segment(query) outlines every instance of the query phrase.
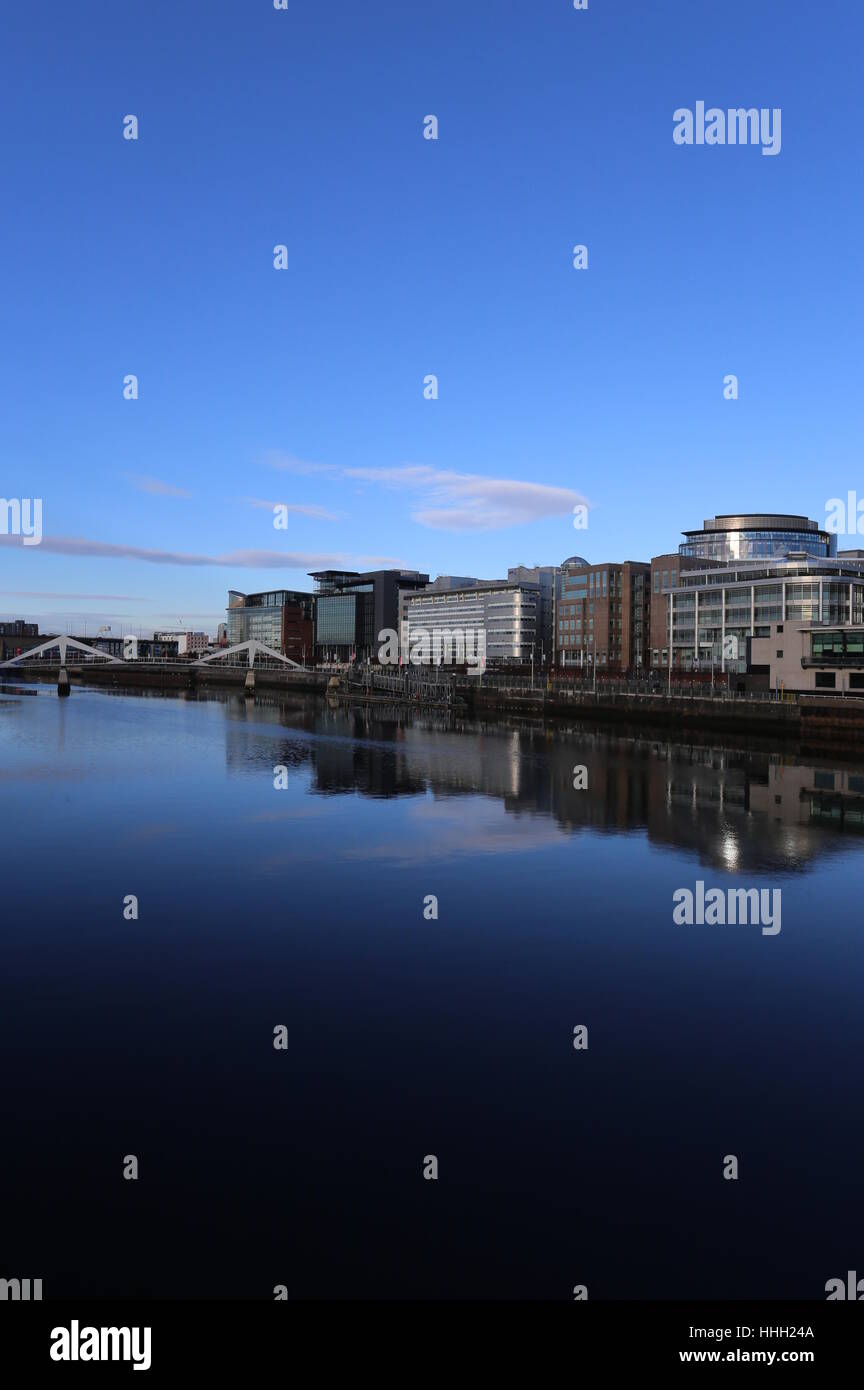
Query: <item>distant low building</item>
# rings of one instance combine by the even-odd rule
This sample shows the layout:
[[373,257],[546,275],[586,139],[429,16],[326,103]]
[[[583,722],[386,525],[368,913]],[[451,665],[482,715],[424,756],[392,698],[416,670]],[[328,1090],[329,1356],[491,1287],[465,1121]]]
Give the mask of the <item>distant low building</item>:
[[22,620],[0,621],[0,661],[9,660],[40,644],[43,639],[39,636],[38,623],[29,623]]
[[[143,638],[131,635],[117,637],[113,636],[79,637],[78,640],[99,651],[122,660],[153,661],[176,661],[179,656],[177,639]],[[76,661],[75,654],[70,651],[70,660]],[[78,653],[82,660],[86,659],[84,653]]]
[[188,630],[163,630],[153,633],[154,641],[163,641],[167,642],[176,641],[179,656],[206,651],[210,644],[207,633]]
[[475,587],[482,582],[479,578],[464,576],[440,575],[425,587],[427,592],[451,591],[455,589],[461,589]]

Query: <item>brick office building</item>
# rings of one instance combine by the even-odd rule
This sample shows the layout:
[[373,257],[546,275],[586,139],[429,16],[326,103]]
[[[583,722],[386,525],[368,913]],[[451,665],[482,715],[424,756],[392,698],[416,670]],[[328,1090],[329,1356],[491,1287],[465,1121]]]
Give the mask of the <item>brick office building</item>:
[[556,664],[565,669],[576,669],[611,674],[636,674],[647,669],[649,661],[650,619],[650,567],[646,562],[629,561],[616,564],[579,564],[566,561],[558,580],[555,626]]
[[314,595],[304,596],[302,601],[286,602],[282,609],[282,655],[305,666],[313,665],[315,661],[315,618]]

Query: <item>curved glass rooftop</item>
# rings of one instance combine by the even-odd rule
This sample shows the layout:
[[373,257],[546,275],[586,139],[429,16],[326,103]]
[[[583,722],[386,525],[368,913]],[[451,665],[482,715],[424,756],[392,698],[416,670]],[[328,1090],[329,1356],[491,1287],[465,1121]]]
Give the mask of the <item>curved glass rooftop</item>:
[[791,553],[802,553],[813,558],[830,557],[836,554],[836,536],[821,529],[816,521],[797,515],[761,513],[720,515],[705,521],[701,530],[684,531],[685,541],[679,545],[679,555],[688,557],[723,562],[782,559]]

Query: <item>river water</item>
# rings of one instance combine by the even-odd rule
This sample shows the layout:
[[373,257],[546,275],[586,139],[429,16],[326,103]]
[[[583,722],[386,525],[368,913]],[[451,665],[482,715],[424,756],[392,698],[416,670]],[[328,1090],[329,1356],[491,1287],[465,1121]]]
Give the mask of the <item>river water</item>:
[[[50,686],[5,686],[0,694],[0,797],[3,853],[0,1000],[4,1111],[2,1277],[43,1278],[45,1296],[271,1297],[279,1284],[299,1298],[572,1298],[578,1284],[593,1298],[825,1298],[825,1281],[864,1266],[862,1218],[864,770],[836,759],[806,760],[744,740],[682,745],[639,732],[471,721],[399,709],[347,710],[316,698],[122,694],[78,688],[63,702]],[[676,924],[673,894],[715,888],[781,891],[781,927]]]

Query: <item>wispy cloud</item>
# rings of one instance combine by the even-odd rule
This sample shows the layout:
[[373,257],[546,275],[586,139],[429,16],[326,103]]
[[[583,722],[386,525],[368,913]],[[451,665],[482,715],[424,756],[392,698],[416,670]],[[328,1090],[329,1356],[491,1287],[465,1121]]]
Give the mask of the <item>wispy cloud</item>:
[[501,530],[571,513],[577,504],[590,505],[585,497],[574,489],[527,481],[495,478],[410,464],[394,467],[353,468],[311,464],[280,455],[270,466],[293,472],[335,474],[341,478],[365,482],[413,494],[415,498],[411,519],[426,528],[459,532]]
[[188,499],[193,495],[191,491],[173,485],[147,475],[127,474],[128,478],[133,487],[138,491],[152,495]]
[[420,524],[433,529],[462,530],[498,530],[570,513],[575,505],[587,502],[581,494],[571,489],[518,480],[489,478],[484,476],[440,470],[421,465],[406,465],[398,468],[346,469],[346,476],[378,483],[390,488],[407,489],[421,495],[426,505],[412,513],[412,518]]
[[287,512],[322,520],[335,521],[340,520],[340,514],[334,513],[314,504],[293,504],[254,498],[246,498],[246,504],[254,508],[273,511],[277,507],[283,507]]
[[140,560],[146,563],[195,567],[298,569],[349,568],[353,569],[401,567],[404,563],[400,558],[376,555],[352,555],[341,552],[303,553],[270,550],[238,550],[219,555],[198,554],[107,543],[91,539],[45,536],[38,547],[23,548],[20,537],[0,534],[0,546],[13,545],[21,547],[22,553],[31,554],[39,552],[81,557]]
[[337,476],[345,472],[338,465],[312,462],[300,459],[293,455],[280,451],[272,450],[265,453],[264,460],[266,466],[281,471],[286,471],[293,474],[304,475],[330,474]]
[[122,594],[96,594],[42,591],[5,590],[0,589],[0,595],[31,598],[43,598],[72,600],[153,602],[154,600],[147,596],[138,596]]

